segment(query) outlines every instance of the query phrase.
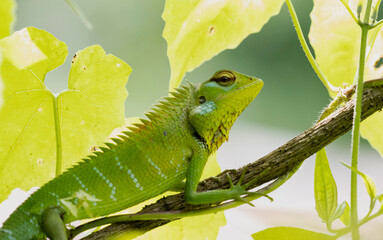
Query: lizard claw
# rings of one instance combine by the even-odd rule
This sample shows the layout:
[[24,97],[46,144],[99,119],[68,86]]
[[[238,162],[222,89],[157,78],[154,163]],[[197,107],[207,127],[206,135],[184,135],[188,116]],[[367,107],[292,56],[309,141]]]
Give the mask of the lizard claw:
[[241,197],[241,195],[249,195],[247,196],[254,195],[258,195],[263,196],[267,198],[271,201],[274,201],[271,197],[266,194],[261,193],[259,192],[255,192],[247,191],[246,189],[248,188],[256,182],[263,174],[267,173],[270,169],[271,168],[267,168],[256,177],[246,184],[242,186],[242,182],[246,173],[248,170],[246,167],[242,170],[240,178],[237,183],[237,184],[234,185],[229,173],[226,173],[227,179],[229,183],[230,187],[230,189],[234,192],[235,196],[233,197],[236,201],[240,201],[250,205],[254,207],[254,205],[250,202],[245,199],[246,198]]
[[258,195],[268,198],[272,203],[273,199],[273,198],[266,194],[258,192],[253,192],[247,191],[247,195]]
[[206,187],[207,183],[206,182],[210,180],[212,180],[216,182],[217,184],[222,185],[222,180],[221,182],[220,178],[213,176],[211,177],[210,177],[206,179],[203,181]]
[[230,188],[234,188],[235,187],[229,174],[230,173],[226,173],[227,180],[229,181]]
[[250,201],[248,201],[245,199],[239,196],[240,197],[236,197],[235,200],[241,202],[242,202],[249,205],[253,207],[255,207],[254,203],[253,205]]
[[202,184],[204,187],[204,189],[208,189],[208,186],[207,181],[211,180],[215,181],[220,187],[222,184],[222,180],[221,182],[220,178],[213,176],[208,178],[207,178],[203,180],[200,184]]

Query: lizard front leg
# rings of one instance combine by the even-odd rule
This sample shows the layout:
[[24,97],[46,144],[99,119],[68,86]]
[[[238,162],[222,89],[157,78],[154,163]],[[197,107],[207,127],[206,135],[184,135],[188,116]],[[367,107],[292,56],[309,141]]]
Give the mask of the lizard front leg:
[[192,204],[206,204],[222,202],[228,200],[232,199],[239,200],[241,196],[247,194],[252,194],[248,191],[246,189],[247,186],[241,186],[240,183],[236,185],[231,184],[230,189],[215,190],[203,192],[197,192],[197,187],[199,182],[205,165],[208,157],[207,150],[206,152],[203,148],[194,150],[188,167],[186,176],[185,193],[185,202]]
[[45,210],[44,211],[41,217],[41,219],[40,226],[44,233],[49,239],[54,240],[68,240],[67,231],[67,230],[63,221],[62,218],[63,211],[59,208],[55,207],[53,208],[49,208]]

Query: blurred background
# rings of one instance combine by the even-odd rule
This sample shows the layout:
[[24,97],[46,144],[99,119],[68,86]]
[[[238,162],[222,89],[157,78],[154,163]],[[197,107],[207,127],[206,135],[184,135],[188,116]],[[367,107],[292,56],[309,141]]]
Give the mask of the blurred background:
[[[315,74],[302,51],[285,4],[279,15],[272,17],[260,32],[249,36],[236,49],[225,51],[186,75],[186,80],[197,83],[207,80],[218,69],[230,69],[261,78],[265,84],[263,89],[254,102],[248,107],[232,130],[229,144],[225,144],[217,155],[222,168],[236,168],[257,159],[313,125],[322,110],[330,101],[327,91]],[[17,0],[17,19],[14,29],[16,31],[28,26],[32,26],[46,30],[68,45],[69,55],[65,64],[46,75],[45,83],[55,94],[66,89],[71,59],[76,52],[90,45],[99,44],[109,53],[121,58],[134,69],[126,86],[129,93],[126,102],[126,117],[141,116],[158,99],[167,94],[170,71],[166,51],[166,43],[162,36],[164,23],[161,17],[165,1],[153,0],[116,0],[112,1],[92,0],[77,0],[78,4],[93,26],[92,30],[87,29],[80,19],[64,1],[40,0]],[[305,227],[309,229],[325,230],[316,214],[313,193],[313,183],[314,161],[312,157],[304,163],[300,171],[280,189],[271,195],[276,200],[272,203],[265,200],[256,201],[257,208],[246,206],[233,210],[227,211],[228,223],[220,232],[219,239],[250,239],[250,234],[271,226],[286,226]],[[341,166],[340,161],[349,162],[350,137],[349,134],[337,141],[328,148],[328,153],[335,179],[338,184],[339,202],[349,199],[349,170]],[[368,143],[362,140],[361,169],[375,180],[379,193],[383,188],[383,178],[381,174],[383,162],[379,155],[369,147]],[[293,0],[302,27],[306,37],[309,30],[312,1],[302,0]],[[362,228],[364,239],[383,239],[376,224],[383,224],[381,220],[366,225],[370,228]],[[364,192],[364,186],[360,182],[360,213],[364,214],[370,201]]]

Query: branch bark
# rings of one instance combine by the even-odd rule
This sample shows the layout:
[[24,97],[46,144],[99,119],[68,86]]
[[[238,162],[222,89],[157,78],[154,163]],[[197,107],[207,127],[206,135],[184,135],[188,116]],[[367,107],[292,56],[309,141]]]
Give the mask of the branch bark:
[[[347,132],[352,128],[353,111],[355,100],[353,99],[348,102],[343,106],[314,126],[292,139],[282,146],[254,162],[242,167],[236,171],[229,171],[233,182],[236,183],[245,167],[247,168],[243,181],[244,184],[255,178],[267,168],[271,169],[267,174],[263,174],[252,187],[253,188],[278,178],[287,173],[306,159],[338,138]],[[84,238],[88,240],[104,239],[112,235],[137,230],[147,231],[170,222],[172,220],[149,220],[147,221],[135,221],[124,223],[119,223],[113,224]],[[186,204],[182,193],[162,198],[155,203],[145,207],[140,213],[158,212],[182,210],[193,210],[210,207],[209,205],[199,206],[195,206]],[[363,92],[362,113],[362,121],[383,108],[383,86],[378,86],[374,87],[366,85]],[[213,179],[207,179],[199,184],[198,191],[202,191],[228,188],[229,186],[226,176],[227,170],[216,176],[222,181],[219,183]]]

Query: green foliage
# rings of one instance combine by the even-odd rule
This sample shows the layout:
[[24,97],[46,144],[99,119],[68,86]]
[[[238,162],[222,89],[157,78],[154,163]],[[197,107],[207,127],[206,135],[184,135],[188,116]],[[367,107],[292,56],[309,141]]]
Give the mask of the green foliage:
[[[196,216],[188,218],[183,218],[177,221],[174,221],[166,225],[152,230],[140,236],[133,239],[139,240],[175,239],[189,240],[200,239],[217,239],[218,234],[220,227],[226,225],[226,220],[224,216],[223,212],[216,214],[212,214],[200,216]],[[121,235],[116,239],[124,240],[131,239],[133,238],[127,238],[126,235]]]
[[347,167],[361,176],[365,185],[366,190],[370,197],[372,199],[376,198],[377,194],[377,192],[375,184],[371,178],[367,175],[360,171],[342,162],[343,165]]
[[[343,201],[338,207],[339,208],[341,213],[343,210],[343,214],[338,218],[343,222],[344,225],[348,226],[350,223],[350,207],[348,203],[349,202]],[[338,211],[334,214],[337,218],[339,214],[337,214]]]
[[337,187],[334,179],[332,175],[330,167],[328,161],[325,149],[322,149],[317,153],[316,158],[314,178],[314,192],[316,205],[316,209],[319,217],[325,221],[329,221],[334,214],[337,207]]
[[[4,0],[0,2],[0,39],[9,35],[11,31],[13,22],[14,22],[14,13],[16,6],[16,2],[13,0]],[[0,73],[0,109],[1,109],[3,101],[3,83],[2,78]],[[0,65],[2,61],[2,55],[0,51]]]
[[346,226],[350,224],[350,209],[349,205],[347,201],[343,201],[339,206],[338,204],[337,210],[336,208],[335,212],[329,222],[330,223],[331,223],[335,220],[339,218]]
[[[347,84],[357,84],[356,93],[356,100],[352,144],[352,167],[344,164],[352,170],[351,179],[351,209],[346,200],[339,205],[333,214],[328,214],[322,209],[318,207],[318,203],[322,203],[323,208],[335,206],[320,200],[317,196],[318,192],[317,187],[315,191],[318,215],[326,222],[329,231],[336,233],[338,237],[351,230],[353,239],[359,239],[358,226],[382,214],[381,212],[371,215],[378,198],[375,185],[371,178],[357,169],[359,140],[359,127],[361,107],[361,92],[363,80],[380,77],[382,72],[380,61],[381,59],[380,51],[382,40],[380,36],[381,29],[379,24],[374,26],[380,1],[376,2],[371,17],[370,14],[372,0],[366,2],[350,3],[345,1],[337,2],[329,8],[330,1],[314,1],[314,8],[311,15],[312,21],[309,37],[316,54],[316,59],[330,84],[323,82],[332,96],[336,95],[333,86],[340,87]],[[382,154],[382,113],[376,113],[362,124],[361,131],[371,144]],[[359,220],[357,212],[357,188],[356,173],[362,177],[371,200],[369,211],[363,219]],[[332,190],[335,183],[332,177],[330,167],[320,170],[328,176],[328,188]],[[331,223],[338,218],[349,228],[335,230],[331,228]],[[326,153],[322,149],[317,155],[316,166],[320,165],[323,160],[328,163]],[[315,179],[315,188],[321,183]],[[330,194],[327,198],[331,203],[333,199]],[[366,35],[371,30],[372,34]]]
[[240,1],[230,1],[226,0],[222,1],[196,0],[185,1],[167,0],[164,11],[162,16],[166,24],[163,32],[163,36],[166,40],[168,44],[168,50],[167,52],[171,68],[171,72],[170,89],[176,87],[181,81],[185,73],[192,70],[225,49],[237,47],[243,39],[252,33],[260,31],[264,24],[266,24],[271,17],[279,12],[284,0]]
[[92,46],[78,52],[73,60],[68,82],[68,89],[56,96],[45,86],[44,82],[46,73],[61,65],[65,60],[67,53],[66,45],[45,31],[29,27],[21,30],[8,37],[0,40],[0,47],[4,60],[1,66],[1,72],[4,84],[4,97],[3,106],[0,112],[0,124],[7,127],[2,129],[0,136],[0,180],[2,184],[0,188],[0,200],[4,199],[10,192],[16,186],[26,190],[34,186],[38,186],[53,177],[58,164],[65,168],[70,166],[91,152],[91,146],[101,144],[114,128],[124,123],[124,111],[123,104],[127,94],[124,86],[131,71],[130,67],[121,60],[111,55],[106,55],[100,46]]
[[[310,15],[312,22],[309,35],[310,42],[315,52],[316,59],[322,71],[333,86],[343,87],[343,84],[352,84],[353,82],[358,62],[357,63],[359,53],[360,37],[360,29],[340,1],[322,0],[316,0],[314,3],[314,7]],[[329,92],[334,97],[335,93]]]
[[[353,84],[358,65],[358,61],[360,41],[360,28],[355,22],[343,4],[348,4],[339,1],[325,0],[316,0],[311,15],[312,22],[309,35],[310,42],[315,52],[317,62],[330,83],[336,87],[342,87],[346,84]],[[365,80],[380,78],[383,74],[383,67],[377,64],[381,58],[381,50],[383,42],[383,38],[381,25],[370,31],[368,42],[368,51],[366,55]],[[379,153],[383,156],[383,129],[382,125],[383,121],[383,112],[378,112],[361,123],[361,133]],[[357,8],[357,1],[353,1],[353,5],[350,1],[350,8],[355,12]],[[332,98],[337,94],[328,89]]]
[[255,240],[308,240],[306,239],[315,240],[327,240],[334,239],[333,237],[325,234],[311,231],[303,229],[291,227],[272,227],[274,228],[269,228],[265,230],[252,234],[252,238]]
[[7,36],[11,34],[12,28],[12,24],[14,21],[14,14],[16,6],[16,2],[13,0],[4,0],[0,1],[0,39]]

